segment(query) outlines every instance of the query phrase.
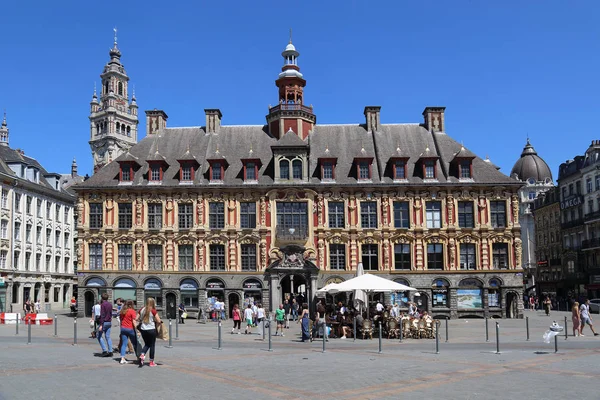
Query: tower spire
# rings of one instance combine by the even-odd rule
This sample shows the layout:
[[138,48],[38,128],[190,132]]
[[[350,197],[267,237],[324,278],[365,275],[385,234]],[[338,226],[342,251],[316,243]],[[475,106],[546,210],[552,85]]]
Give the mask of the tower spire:
[[116,49],[117,45],[117,41],[118,43],[117,36],[117,28],[115,28],[117,27],[113,28],[114,34],[114,46]]
[[7,125],[6,114],[6,110],[4,110],[2,124],[1,122],[0,129],[0,145],[8,146],[9,142],[9,131]]
[[289,31],[289,44],[292,44],[292,28],[290,28]]

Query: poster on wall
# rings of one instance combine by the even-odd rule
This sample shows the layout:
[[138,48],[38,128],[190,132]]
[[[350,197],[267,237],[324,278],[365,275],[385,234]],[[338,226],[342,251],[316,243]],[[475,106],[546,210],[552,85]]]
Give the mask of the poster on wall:
[[447,289],[433,289],[432,292],[432,306],[435,307],[448,307],[447,296]]
[[460,309],[479,309],[483,308],[482,298],[480,289],[457,289],[457,307]]
[[489,293],[488,296],[488,307],[492,308],[493,307],[500,307],[499,301],[499,297],[498,293]]

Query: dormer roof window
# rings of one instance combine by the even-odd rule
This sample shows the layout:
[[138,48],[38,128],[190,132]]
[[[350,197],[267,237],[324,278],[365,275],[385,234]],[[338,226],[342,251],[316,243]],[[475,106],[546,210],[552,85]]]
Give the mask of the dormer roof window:
[[337,162],[337,158],[319,158],[320,172],[321,181],[326,182],[335,182],[335,170]]
[[168,167],[168,164],[163,156],[157,151],[147,160],[148,164],[148,182],[151,184],[158,184],[162,183],[164,170],[165,172]]
[[119,184],[131,184],[134,178],[135,171],[139,168],[139,163],[137,162],[138,158],[134,156],[130,153],[126,153],[118,162],[120,167],[119,174]]
[[208,176],[210,183],[223,183],[225,171],[227,164],[224,159],[220,158],[221,159],[211,159],[207,160],[209,163],[209,167]]
[[429,159],[424,161],[423,166],[423,175],[425,179],[436,179],[436,160],[432,159]]
[[392,177],[394,181],[407,180],[407,165],[408,157],[393,157],[389,159],[389,163],[391,170]]
[[258,173],[260,166],[260,159],[251,158],[253,159],[242,159],[243,167],[243,177],[244,183],[257,183],[258,179]]
[[473,176],[473,170],[472,161],[477,156],[462,146],[460,150],[455,154],[453,159],[450,164],[450,174],[456,177],[460,180],[472,180]]
[[177,160],[180,165],[179,172],[179,184],[192,184],[195,178],[195,170],[198,168],[199,164],[195,157],[190,153],[189,146],[185,153],[181,156]]
[[372,165],[373,157],[367,158],[355,158],[354,162],[356,167],[357,181],[368,181],[372,180]]

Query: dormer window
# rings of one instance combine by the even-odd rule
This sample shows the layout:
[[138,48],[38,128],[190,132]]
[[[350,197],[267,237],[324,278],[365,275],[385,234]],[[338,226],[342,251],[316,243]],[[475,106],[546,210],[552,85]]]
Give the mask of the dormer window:
[[242,159],[243,164],[244,182],[256,182],[258,179],[258,173],[260,162],[260,160],[256,159]]
[[293,179],[296,180],[301,180],[303,177],[303,171],[302,173],[303,168],[302,161],[297,159],[292,161],[292,167]]
[[390,158],[391,171],[393,180],[403,180],[407,179],[407,164],[408,158]]
[[180,166],[179,171],[179,184],[192,184],[195,178],[195,170],[199,165],[195,158],[191,155],[189,149],[177,160]]
[[468,179],[472,178],[472,165],[470,160],[461,160],[459,164],[459,177],[464,179]]
[[193,169],[191,165],[189,164],[183,164],[181,167],[181,172],[180,170],[181,176],[181,181],[190,182],[188,181],[193,181]]
[[279,162],[280,175],[280,179],[284,180],[288,180],[289,178],[289,161],[285,159],[284,159]]
[[156,163],[152,162],[154,163],[149,163],[149,181],[152,182],[161,182],[162,180],[162,176],[163,172],[162,170],[162,166],[160,163]]
[[208,173],[208,177],[211,183],[223,183],[225,169],[227,165],[224,159],[218,159],[214,160],[208,160],[210,167]]
[[128,162],[124,163],[120,163],[120,172],[119,181],[122,182],[131,182],[133,179],[134,173],[133,168],[133,164]]
[[435,160],[426,160],[423,167],[424,169],[424,175],[425,179],[435,179],[436,175]]
[[357,180],[362,181],[372,180],[372,158],[368,159],[355,159],[356,168],[357,174]]

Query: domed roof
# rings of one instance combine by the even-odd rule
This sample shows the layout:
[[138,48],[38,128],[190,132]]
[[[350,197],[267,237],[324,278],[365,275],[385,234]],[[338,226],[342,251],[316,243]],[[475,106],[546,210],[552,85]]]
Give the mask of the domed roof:
[[538,182],[542,182],[548,179],[552,182],[552,174],[550,169],[547,164],[542,158],[538,156],[536,151],[530,143],[528,139],[520,157],[514,165],[511,171],[511,176],[516,175],[519,180],[526,181],[531,178]]
[[285,51],[296,51],[296,49],[294,45],[291,42],[286,46]]

